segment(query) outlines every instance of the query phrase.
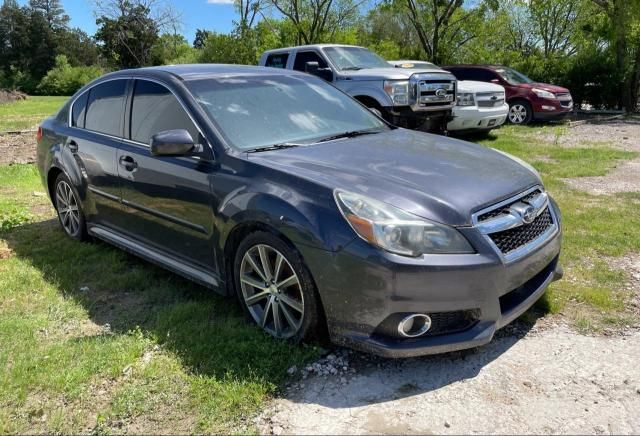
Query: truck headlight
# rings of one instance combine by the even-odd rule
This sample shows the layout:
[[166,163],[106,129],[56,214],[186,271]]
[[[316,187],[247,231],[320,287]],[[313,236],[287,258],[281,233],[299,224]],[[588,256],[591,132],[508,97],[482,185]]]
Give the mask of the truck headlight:
[[399,106],[405,106],[409,104],[409,81],[384,81],[384,89],[391,99],[394,105]]
[[457,96],[457,103],[455,103],[459,106],[471,106],[475,105],[474,97],[474,93],[467,93],[459,92]]
[[453,228],[418,217],[386,203],[375,200],[359,194],[344,191],[336,190],[334,194],[336,202],[342,214],[356,233],[363,239],[376,246],[393,253],[401,255],[415,257],[425,254],[453,254],[476,253],[463,235]]
[[538,97],[546,99],[556,99],[556,95],[548,91],[536,88],[532,88],[532,92],[534,92]]

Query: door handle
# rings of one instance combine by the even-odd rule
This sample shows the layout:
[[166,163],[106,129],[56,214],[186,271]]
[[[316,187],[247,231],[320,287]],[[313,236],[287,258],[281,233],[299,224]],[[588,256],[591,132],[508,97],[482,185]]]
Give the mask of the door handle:
[[67,145],[68,145],[69,150],[73,153],[76,153],[78,150],[78,145],[76,141],[74,140],[70,140]]
[[119,160],[120,165],[124,167],[127,171],[134,171],[138,166],[137,162],[130,156],[121,156]]

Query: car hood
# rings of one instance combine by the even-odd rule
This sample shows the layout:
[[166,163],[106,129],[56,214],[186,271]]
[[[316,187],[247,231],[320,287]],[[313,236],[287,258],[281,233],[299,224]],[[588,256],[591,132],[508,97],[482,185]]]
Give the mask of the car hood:
[[476,93],[479,92],[505,92],[504,87],[496,84],[485,82],[467,80],[461,81],[459,80],[457,83],[457,90],[460,92]]
[[397,129],[387,132],[293,148],[263,152],[249,155],[251,161],[321,184],[331,189],[340,189],[360,193],[396,206],[421,217],[455,226],[471,226],[471,216],[473,212],[507,198],[541,182],[535,173],[501,153],[478,145],[441,136],[401,129]]
[[454,79],[453,75],[450,73],[440,69],[409,69],[395,68],[390,65],[389,68],[373,68],[351,71],[349,70],[340,72],[340,74],[346,77],[350,80],[379,80],[383,79],[390,80],[407,80],[414,74],[426,73],[440,75],[445,78]]
[[542,83],[531,83],[527,84],[522,84],[517,86],[528,89],[532,89],[535,88],[540,89],[554,93],[569,93],[570,91],[566,88],[554,85]]

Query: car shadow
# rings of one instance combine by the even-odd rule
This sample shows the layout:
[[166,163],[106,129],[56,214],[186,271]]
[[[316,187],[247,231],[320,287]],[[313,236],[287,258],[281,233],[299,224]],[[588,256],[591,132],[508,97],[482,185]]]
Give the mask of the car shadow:
[[[72,300],[83,307],[93,323],[105,329],[107,334],[127,334],[133,331],[140,331],[177,356],[190,372],[222,378],[231,376],[240,379],[264,379],[277,384],[285,381],[289,367],[319,354],[313,346],[294,346],[273,339],[248,322],[234,299],[222,297],[207,289],[101,242],[80,243],[65,236],[54,219],[18,226],[3,235],[11,251],[41,272],[43,279],[57,288],[64,298]],[[292,401],[317,403],[328,407],[352,407],[416,395],[477,376],[480,370],[506,352],[529,331],[537,319],[549,310],[544,296],[535,308],[525,314],[525,322],[519,321],[498,332],[492,343],[476,349],[433,356],[405,359],[386,359],[333,347],[329,352],[347,355],[356,373],[347,372],[348,384],[340,385],[341,375],[326,378],[314,376],[304,381],[307,388],[281,393]],[[325,389],[327,384],[337,384],[334,389]],[[288,382],[298,383],[294,378]]]
[[25,261],[40,272],[44,280],[56,288],[63,298],[71,300],[84,308],[91,322],[91,332],[75,332],[72,337],[91,340],[97,329],[99,335],[140,333],[179,358],[188,372],[223,379],[229,377],[247,380],[264,380],[278,384],[286,377],[288,367],[298,362],[319,355],[312,347],[298,347],[273,339],[248,322],[235,299],[220,296],[212,291],[100,241],[84,243],[70,239],[61,230],[56,219],[21,225],[1,234],[13,256]]

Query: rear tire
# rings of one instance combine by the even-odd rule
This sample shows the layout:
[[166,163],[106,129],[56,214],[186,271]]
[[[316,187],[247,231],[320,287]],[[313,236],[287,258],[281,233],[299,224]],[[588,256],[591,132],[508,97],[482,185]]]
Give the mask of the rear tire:
[[247,236],[239,245],[235,253],[234,266],[234,281],[237,294],[246,315],[264,331],[277,338],[297,343],[314,338],[318,332],[322,321],[320,303],[315,285],[307,268],[298,252],[281,239],[269,232],[259,231]]
[[88,238],[86,227],[86,222],[77,191],[70,180],[62,171],[57,177],[54,186],[54,202],[59,220],[64,232],[70,237],[79,241],[86,241]]
[[516,125],[525,125],[532,121],[533,115],[533,111],[531,105],[527,101],[521,100],[517,100],[509,103],[509,108],[508,117],[509,122]]

